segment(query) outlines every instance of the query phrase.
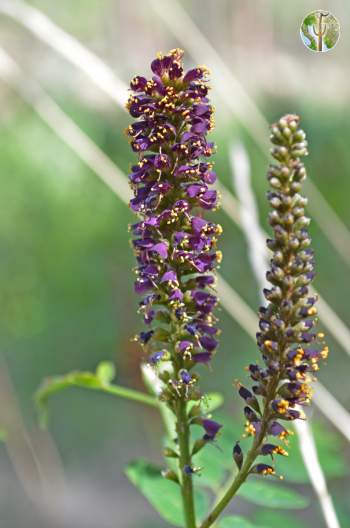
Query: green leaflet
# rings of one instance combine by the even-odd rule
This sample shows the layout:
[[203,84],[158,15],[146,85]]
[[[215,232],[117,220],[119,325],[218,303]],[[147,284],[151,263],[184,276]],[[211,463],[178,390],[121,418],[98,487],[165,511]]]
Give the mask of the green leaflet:
[[6,442],[7,436],[7,431],[5,429],[1,428],[0,429],[0,442]]
[[104,384],[110,384],[113,380],[115,376],[116,373],[114,364],[108,361],[101,361],[97,367],[96,371],[96,375],[99,380]]
[[84,371],[74,371],[62,376],[57,376],[50,378],[46,378],[35,394],[35,399],[39,412],[39,418],[42,425],[45,426],[47,422],[47,403],[49,398],[55,394],[65,389],[72,387],[77,387],[101,391],[112,395],[117,396],[152,406],[158,407],[158,403],[156,399],[144,393],[116,385],[111,383],[112,379],[114,378],[115,372],[113,364],[105,361],[99,364],[95,373]]
[[[161,468],[144,460],[140,459],[130,463],[125,470],[126,475],[134,485],[146,498],[163,519],[174,526],[183,527],[184,525],[180,487],[175,483],[164,478],[161,474]],[[203,518],[207,511],[208,507],[208,498],[206,494],[203,490],[195,490],[195,496],[196,512],[199,519]]]
[[[210,393],[206,394],[202,401],[202,408],[204,413],[209,413],[214,411],[218,408],[222,406],[224,402],[224,398],[222,394],[215,392]],[[197,402],[189,402],[188,410],[189,409]]]
[[252,503],[263,506],[273,508],[300,509],[307,507],[309,503],[309,499],[304,495],[302,495],[291,489],[286,487],[281,483],[277,484],[273,484],[262,478],[261,476],[259,480],[247,480],[238,491],[237,495]]
[[266,528],[261,525],[254,524],[248,520],[242,517],[238,516],[227,516],[229,517],[222,518],[216,527],[221,528]]
[[259,511],[255,514],[254,519],[256,523],[261,524],[270,528],[295,528],[296,526],[299,528],[307,528],[307,525],[303,522],[301,518],[296,519],[296,518],[281,512],[270,510],[259,509]]

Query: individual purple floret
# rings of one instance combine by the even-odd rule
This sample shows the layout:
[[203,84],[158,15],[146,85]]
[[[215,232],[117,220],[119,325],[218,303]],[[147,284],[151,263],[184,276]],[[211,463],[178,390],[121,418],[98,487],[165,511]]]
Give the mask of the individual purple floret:
[[205,138],[213,127],[213,110],[208,98],[207,69],[201,66],[184,73],[182,63],[183,50],[175,49],[164,56],[160,55],[150,64],[153,74],[150,80],[137,75],[131,82],[131,93],[127,107],[135,121],[127,130],[133,151],[138,155],[138,161],[132,168],[129,178],[134,195],[129,206],[141,219],[131,229],[137,264],[135,291],[144,297],[140,303],[140,311],[149,330],[139,334],[138,339],[144,348],[152,365],[157,365],[164,360],[173,362],[173,373],[161,397],[170,403],[176,398],[198,399],[197,376],[190,373],[196,363],[209,364],[218,344],[216,322],[213,312],[217,304],[214,272],[221,259],[221,253],[216,248],[217,240],[222,231],[221,226],[202,217],[203,211],[213,211],[217,206],[217,192],[209,187],[217,180],[210,160],[215,146]]

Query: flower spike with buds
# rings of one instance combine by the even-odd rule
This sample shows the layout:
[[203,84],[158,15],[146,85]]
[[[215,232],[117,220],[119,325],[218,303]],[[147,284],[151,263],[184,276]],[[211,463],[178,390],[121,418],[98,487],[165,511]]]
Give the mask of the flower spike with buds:
[[169,402],[185,391],[189,398],[195,394],[197,379],[189,373],[196,363],[209,364],[217,346],[215,318],[212,312],[218,302],[213,288],[215,281],[213,271],[221,259],[221,253],[216,250],[217,239],[221,232],[221,226],[205,220],[199,211],[214,209],[217,205],[217,193],[209,187],[217,179],[211,165],[206,159],[211,156],[215,145],[206,141],[206,135],[213,127],[212,108],[207,97],[207,69],[199,67],[184,73],[181,62],[183,51],[175,49],[165,56],[160,56],[152,62],[151,67],[154,74],[150,81],[138,76],[131,81],[132,94],[127,104],[130,114],[138,120],[128,128],[132,148],[139,155],[139,162],[133,166],[129,179],[135,195],[130,204],[132,209],[140,216],[140,222],[130,227],[135,237],[133,243],[138,263],[135,291],[144,296],[139,306],[146,324],[153,329],[139,334],[138,339],[149,354],[149,363],[154,364],[164,360],[173,362],[175,369],[173,382],[162,396]]
[[245,456],[238,442],[234,447],[233,456],[239,471],[230,488],[200,527],[209,528],[227,505],[250,474],[275,475],[274,466],[255,461],[260,456],[288,455],[284,448],[269,441],[268,436],[285,441],[290,433],[282,423],[305,418],[302,407],[310,403],[311,395],[310,383],[318,369],[318,362],[327,357],[328,349],[324,342],[324,335],[314,331],[317,311],[315,305],[317,298],[309,289],[315,274],[313,252],[310,248],[311,240],[308,231],[309,220],[305,215],[304,208],[307,200],[300,194],[302,183],[307,174],[300,158],[308,153],[304,132],[299,129],[299,116],[287,114],[271,127],[272,155],[278,163],[270,166],[267,175],[271,188],[267,195],[272,210],[268,216],[275,236],[267,241],[267,246],[273,252],[267,277],[272,287],[263,291],[268,304],[259,309],[259,331],[257,335],[257,343],[262,355],[264,365],[251,364],[247,369],[254,384],[250,390],[238,384],[239,395],[245,400],[244,414],[246,419],[246,433],[253,437],[252,446]]
[[213,129],[213,110],[208,98],[207,69],[199,66],[184,73],[182,63],[183,50],[175,49],[164,56],[160,54],[151,64],[153,75],[150,80],[137,75],[131,82],[132,93],[127,104],[130,113],[136,120],[127,130],[133,151],[138,154],[138,163],[133,166],[129,177],[134,196],[130,203],[131,208],[141,219],[130,228],[134,236],[133,244],[138,264],[135,291],[144,296],[139,306],[149,330],[140,333],[137,338],[145,349],[150,364],[157,365],[166,360],[166,370],[159,369],[159,375],[164,383],[161,399],[166,402],[177,418],[179,461],[182,478],[187,526],[194,526],[194,515],[190,505],[192,466],[189,451],[189,426],[193,423],[200,423],[205,431],[200,445],[214,440],[221,426],[199,414],[194,422],[186,410],[186,400],[200,400],[201,396],[198,387],[198,375],[192,371],[197,364],[209,364],[218,344],[216,322],[213,311],[217,303],[214,271],[221,259],[221,254],[216,248],[217,240],[222,230],[220,226],[203,218],[202,212],[217,208],[217,192],[209,187],[217,180],[209,159],[214,150],[214,145],[206,139],[207,133]]

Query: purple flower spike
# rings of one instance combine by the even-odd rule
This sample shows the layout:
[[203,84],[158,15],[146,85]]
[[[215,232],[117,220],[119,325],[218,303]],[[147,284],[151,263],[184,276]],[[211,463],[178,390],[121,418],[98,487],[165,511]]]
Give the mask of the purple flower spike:
[[[131,81],[131,92],[127,107],[134,121],[127,129],[131,147],[138,156],[137,162],[132,166],[129,181],[134,195],[129,206],[140,218],[131,228],[134,238],[133,245],[138,265],[135,292],[143,296],[139,306],[145,322],[151,330],[139,334],[139,340],[146,351],[150,364],[156,365],[165,355],[173,364],[174,378],[166,384],[164,399],[169,402],[179,398],[198,399],[197,377],[190,372],[197,364],[208,364],[214,355],[218,344],[216,322],[213,312],[217,304],[214,272],[222,257],[215,244],[222,231],[220,226],[202,217],[203,212],[217,207],[217,192],[209,187],[217,180],[212,164],[208,159],[214,151],[214,145],[206,139],[213,126],[213,109],[208,98],[208,69],[199,66],[184,73],[182,61],[183,51],[175,48],[165,55],[160,54],[151,62],[151,77],[137,76]],[[217,431],[209,427],[211,422],[207,421],[207,438],[214,438]]]
[[[238,392],[248,405],[244,408],[247,435],[255,435],[255,441],[261,455],[288,454],[283,448],[272,443],[264,443],[269,435],[285,441],[290,432],[279,422],[307,419],[301,407],[310,403],[312,390],[310,384],[314,379],[314,374],[319,368],[319,362],[328,356],[328,348],[324,342],[324,333],[312,331],[317,323],[316,295],[310,295],[310,284],[315,277],[313,251],[309,248],[311,241],[308,232],[309,219],[305,215],[306,198],[301,195],[302,185],[307,173],[300,157],[307,155],[307,144],[304,133],[299,127],[299,116],[287,114],[271,127],[272,156],[277,162],[269,166],[267,178],[272,189],[266,194],[270,205],[269,222],[274,235],[267,240],[267,247],[272,251],[269,268],[266,277],[271,286],[262,290],[267,301],[259,310],[259,330],[256,335],[257,344],[262,354],[262,366],[251,364],[247,369],[253,382],[252,391],[238,384]],[[273,468],[265,464],[257,464],[251,468],[250,473],[274,474]]]

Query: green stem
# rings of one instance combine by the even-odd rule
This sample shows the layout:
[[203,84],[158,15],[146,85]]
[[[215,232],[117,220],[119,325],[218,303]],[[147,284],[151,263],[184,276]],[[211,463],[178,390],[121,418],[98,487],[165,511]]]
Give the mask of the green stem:
[[266,435],[271,418],[270,409],[270,404],[275,394],[276,388],[278,386],[279,378],[278,375],[271,380],[271,381],[267,396],[264,403],[264,410],[261,422],[261,427],[259,432],[255,438],[252,447],[248,452],[242,467],[227,490],[212,511],[199,527],[202,528],[208,528],[212,525],[234,497],[242,484],[244,483],[248,476],[253,464],[260,452],[260,449]]
[[185,472],[184,469],[186,466],[191,467],[190,435],[186,407],[186,401],[182,399],[178,401],[177,408],[177,425],[176,423],[179,447],[179,463],[181,478],[181,487],[183,506],[186,528],[196,528],[196,524],[194,503],[193,488],[192,475]]
[[213,524],[222,512],[227,506],[231,501],[240,487],[245,481],[248,476],[253,463],[258,455],[261,442],[259,439],[259,442],[255,441],[252,447],[248,453],[246,457],[245,461],[241,469],[235,478],[230,486],[209,515],[203,522],[199,528],[208,528],[213,525]]
[[101,389],[107,393],[111,394],[130,400],[136,401],[140,403],[154,407],[159,407],[159,401],[155,398],[139,391],[115,385],[111,385]]
[[[72,387],[75,387],[87,389],[104,392],[110,394],[130,400],[135,401],[154,407],[159,407],[159,403],[157,399],[149,395],[136,390],[127,388],[112,384],[110,385],[95,381],[94,379],[92,384],[91,380],[79,379],[76,373],[72,373],[65,376],[60,376],[46,381],[38,390],[35,396],[35,399],[40,408],[44,409],[49,398],[64,389]],[[81,376],[85,376],[83,372]]]

